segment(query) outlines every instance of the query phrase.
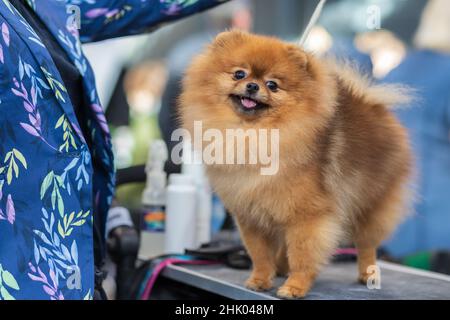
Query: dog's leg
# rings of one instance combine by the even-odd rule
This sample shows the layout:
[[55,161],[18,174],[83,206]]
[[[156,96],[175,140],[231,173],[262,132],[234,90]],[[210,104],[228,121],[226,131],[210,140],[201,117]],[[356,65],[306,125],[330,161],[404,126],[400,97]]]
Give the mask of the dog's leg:
[[357,244],[358,254],[358,266],[359,274],[358,281],[363,284],[367,284],[369,279],[372,277],[380,276],[373,273],[376,272],[376,269],[370,269],[376,266],[376,247],[364,247]]
[[393,231],[405,214],[405,199],[408,199],[408,190],[402,185],[402,181],[397,181],[391,188],[384,198],[381,199],[378,206],[373,210],[365,213],[358,222],[354,231],[353,239],[358,251],[358,268],[359,270],[358,281],[367,286],[369,279],[380,283],[381,277],[376,266],[376,249]]
[[304,297],[310,289],[321,266],[326,263],[337,246],[338,240],[340,236],[340,226],[336,219],[325,216],[309,217],[291,225],[286,226],[286,235],[287,253],[289,265],[289,277],[283,285],[277,292],[278,296],[285,298],[297,298]]
[[251,258],[253,265],[253,269],[251,274],[245,285],[248,288],[257,291],[265,291],[271,289],[273,285],[272,281],[276,271],[275,264],[275,255],[269,239],[261,231],[254,228],[243,223],[239,223],[239,219],[237,219],[242,239],[247,250]]

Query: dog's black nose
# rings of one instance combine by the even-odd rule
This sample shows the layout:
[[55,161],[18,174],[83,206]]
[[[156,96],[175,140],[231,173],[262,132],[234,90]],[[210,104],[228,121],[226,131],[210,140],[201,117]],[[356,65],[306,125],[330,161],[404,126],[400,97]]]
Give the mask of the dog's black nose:
[[259,85],[255,83],[249,83],[246,85],[247,91],[250,94],[255,93],[259,91]]

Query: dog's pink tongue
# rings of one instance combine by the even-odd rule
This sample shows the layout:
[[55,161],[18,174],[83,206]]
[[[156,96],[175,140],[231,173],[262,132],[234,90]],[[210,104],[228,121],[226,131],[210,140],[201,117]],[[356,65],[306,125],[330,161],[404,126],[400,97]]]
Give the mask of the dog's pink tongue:
[[244,98],[242,98],[241,101],[242,105],[246,108],[254,108],[257,104],[256,102],[250,99]]

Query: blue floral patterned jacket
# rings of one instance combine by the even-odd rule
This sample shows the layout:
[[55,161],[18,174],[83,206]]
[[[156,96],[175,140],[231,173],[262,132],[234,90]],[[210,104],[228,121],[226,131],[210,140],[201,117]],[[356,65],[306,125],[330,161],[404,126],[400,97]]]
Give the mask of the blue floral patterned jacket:
[[[91,299],[94,286],[93,237],[93,214],[99,215],[104,222],[114,190],[114,170],[109,131],[96,91],[93,72],[81,49],[81,42],[94,41],[148,31],[163,23],[204,10],[224,1],[211,0],[26,0],[66,51],[84,78],[84,88],[90,102],[91,114],[88,124],[94,145],[91,151],[87,146],[60,75],[48,52],[35,32],[7,0],[0,0],[0,227],[0,299]],[[79,31],[77,23],[69,23],[78,7],[81,14]],[[92,164],[94,158],[98,161],[101,169],[93,173]]]

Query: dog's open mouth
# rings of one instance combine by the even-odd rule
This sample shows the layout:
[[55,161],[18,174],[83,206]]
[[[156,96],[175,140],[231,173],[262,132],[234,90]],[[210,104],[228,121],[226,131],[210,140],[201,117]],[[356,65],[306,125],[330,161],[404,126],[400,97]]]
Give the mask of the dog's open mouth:
[[247,115],[255,115],[256,113],[269,107],[269,105],[268,105],[248,96],[235,95],[231,95],[230,97],[236,109],[241,113],[243,113]]

